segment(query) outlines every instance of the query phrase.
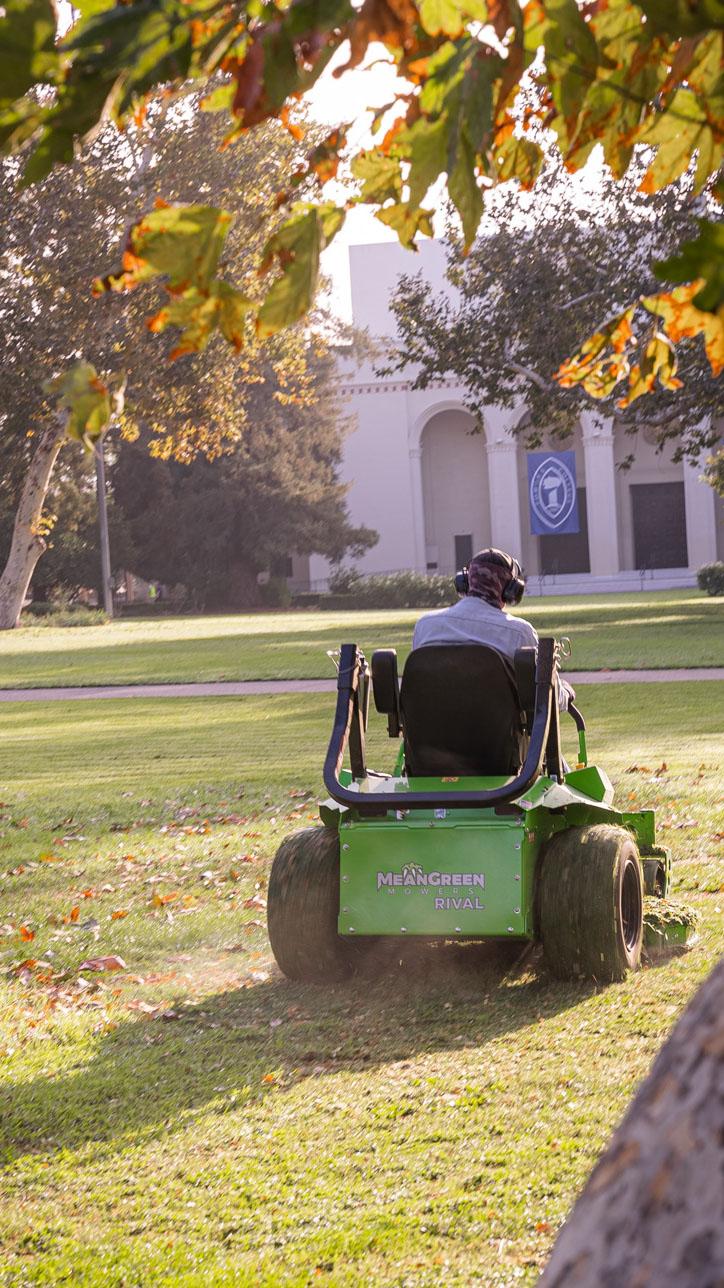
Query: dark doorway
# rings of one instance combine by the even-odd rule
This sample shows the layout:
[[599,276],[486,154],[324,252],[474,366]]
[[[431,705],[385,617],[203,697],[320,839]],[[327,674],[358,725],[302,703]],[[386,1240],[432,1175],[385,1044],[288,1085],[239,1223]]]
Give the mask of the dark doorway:
[[688,565],[686,530],[684,482],[671,483],[635,484],[630,485],[634,539],[634,556],[637,569],[682,568]]
[[577,496],[580,531],[576,533],[539,536],[540,565],[541,574],[549,575],[590,572],[590,560],[586,503],[586,488],[577,488]]
[[455,550],[455,564],[456,570],[460,570],[464,567],[468,567],[473,555],[473,541],[472,534],[465,534],[454,536]]

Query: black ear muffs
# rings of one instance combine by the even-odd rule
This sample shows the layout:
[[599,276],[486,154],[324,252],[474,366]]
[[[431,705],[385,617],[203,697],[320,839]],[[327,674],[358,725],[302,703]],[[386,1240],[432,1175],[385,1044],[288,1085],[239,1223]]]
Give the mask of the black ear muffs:
[[[496,550],[489,552],[495,556],[491,561],[502,565],[509,571],[510,577],[502,590],[502,598],[504,603],[514,606],[521,602],[525,590],[526,580],[522,569],[516,560],[500,551]],[[454,585],[457,593],[462,596],[469,594],[469,582],[468,567],[464,568],[456,573]]]
[[516,560],[513,559],[510,579],[504,588],[502,596],[504,603],[514,606],[521,602],[525,590],[526,582],[523,572]]

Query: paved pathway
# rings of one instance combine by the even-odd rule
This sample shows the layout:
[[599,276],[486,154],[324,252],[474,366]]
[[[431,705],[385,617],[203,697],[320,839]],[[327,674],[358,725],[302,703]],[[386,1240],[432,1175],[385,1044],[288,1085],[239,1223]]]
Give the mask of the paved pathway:
[[[43,688],[0,689],[0,702],[119,699],[132,698],[213,697],[256,695],[270,695],[284,693],[331,692],[337,687],[335,679],[297,679],[225,682]],[[724,667],[659,670],[629,670],[586,672],[566,672],[565,677],[575,686],[591,683],[608,683],[671,682],[693,680],[724,680]]]

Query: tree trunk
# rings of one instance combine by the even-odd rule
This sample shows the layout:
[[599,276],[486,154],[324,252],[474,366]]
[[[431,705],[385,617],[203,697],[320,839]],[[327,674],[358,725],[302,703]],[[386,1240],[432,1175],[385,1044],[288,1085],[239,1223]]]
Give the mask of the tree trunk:
[[18,625],[23,602],[38,559],[46,548],[47,543],[39,531],[39,525],[52,471],[64,439],[63,431],[57,426],[47,428],[40,436],[28,470],[16,516],[9,555],[0,580],[0,630],[12,629]]
[[724,964],[722,960],[690,1003],[660,1053],[561,1232],[538,1288],[701,1288],[720,1288],[724,1283]]

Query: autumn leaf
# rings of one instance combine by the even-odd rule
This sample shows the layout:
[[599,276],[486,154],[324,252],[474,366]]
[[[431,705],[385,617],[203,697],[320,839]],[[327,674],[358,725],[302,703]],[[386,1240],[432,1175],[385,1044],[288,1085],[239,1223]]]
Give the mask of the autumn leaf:
[[433,236],[432,217],[432,211],[413,207],[405,203],[397,203],[386,207],[376,213],[376,218],[395,231],[402,245],[409,249],[415,249],[415,238],[418,233],[431,237]]
[[151,902],[153,906],[160,907],[170,904],[179,898],[181,892],[175,891],[162,895],[155,893],[152,898]]
[[35,937],[35,932],[25,925],[21,925],[19,929],[20,938],[26,942],[32,941]]
[[358,153],[350,166],[353,177],[361,181],[360,199],[364,202],[384,201],[388,199],[399,200],[402,189],[402,178],[399,158],[385,155],[380,148]]
[[642,298],[643,307],[662,318],[662,328],[673,345],[682,339],[702,335],[705,350],[715,377],[719,376],[724,368],[724,305],[714,314],[698,309],[693,301],[703,284],[700,280],[680,287],[670,292]]
[[93,365],[84,361],[76,361],[60,375],[45,383],[44,390],[55,398],[59,413],[63,417],[65,434],[70,438],[88,445],[100,438],[109,426],[114,408],[110,385],[102,381]]
[[118,909],[111,912],[111,921],[120,920],[124,918],[128,915],[128,909]]
[[83,961],[78,967],[78,971],[107,972],[122,970],[127,970],[126,962],[116,954],[97,958],[91,958]]

